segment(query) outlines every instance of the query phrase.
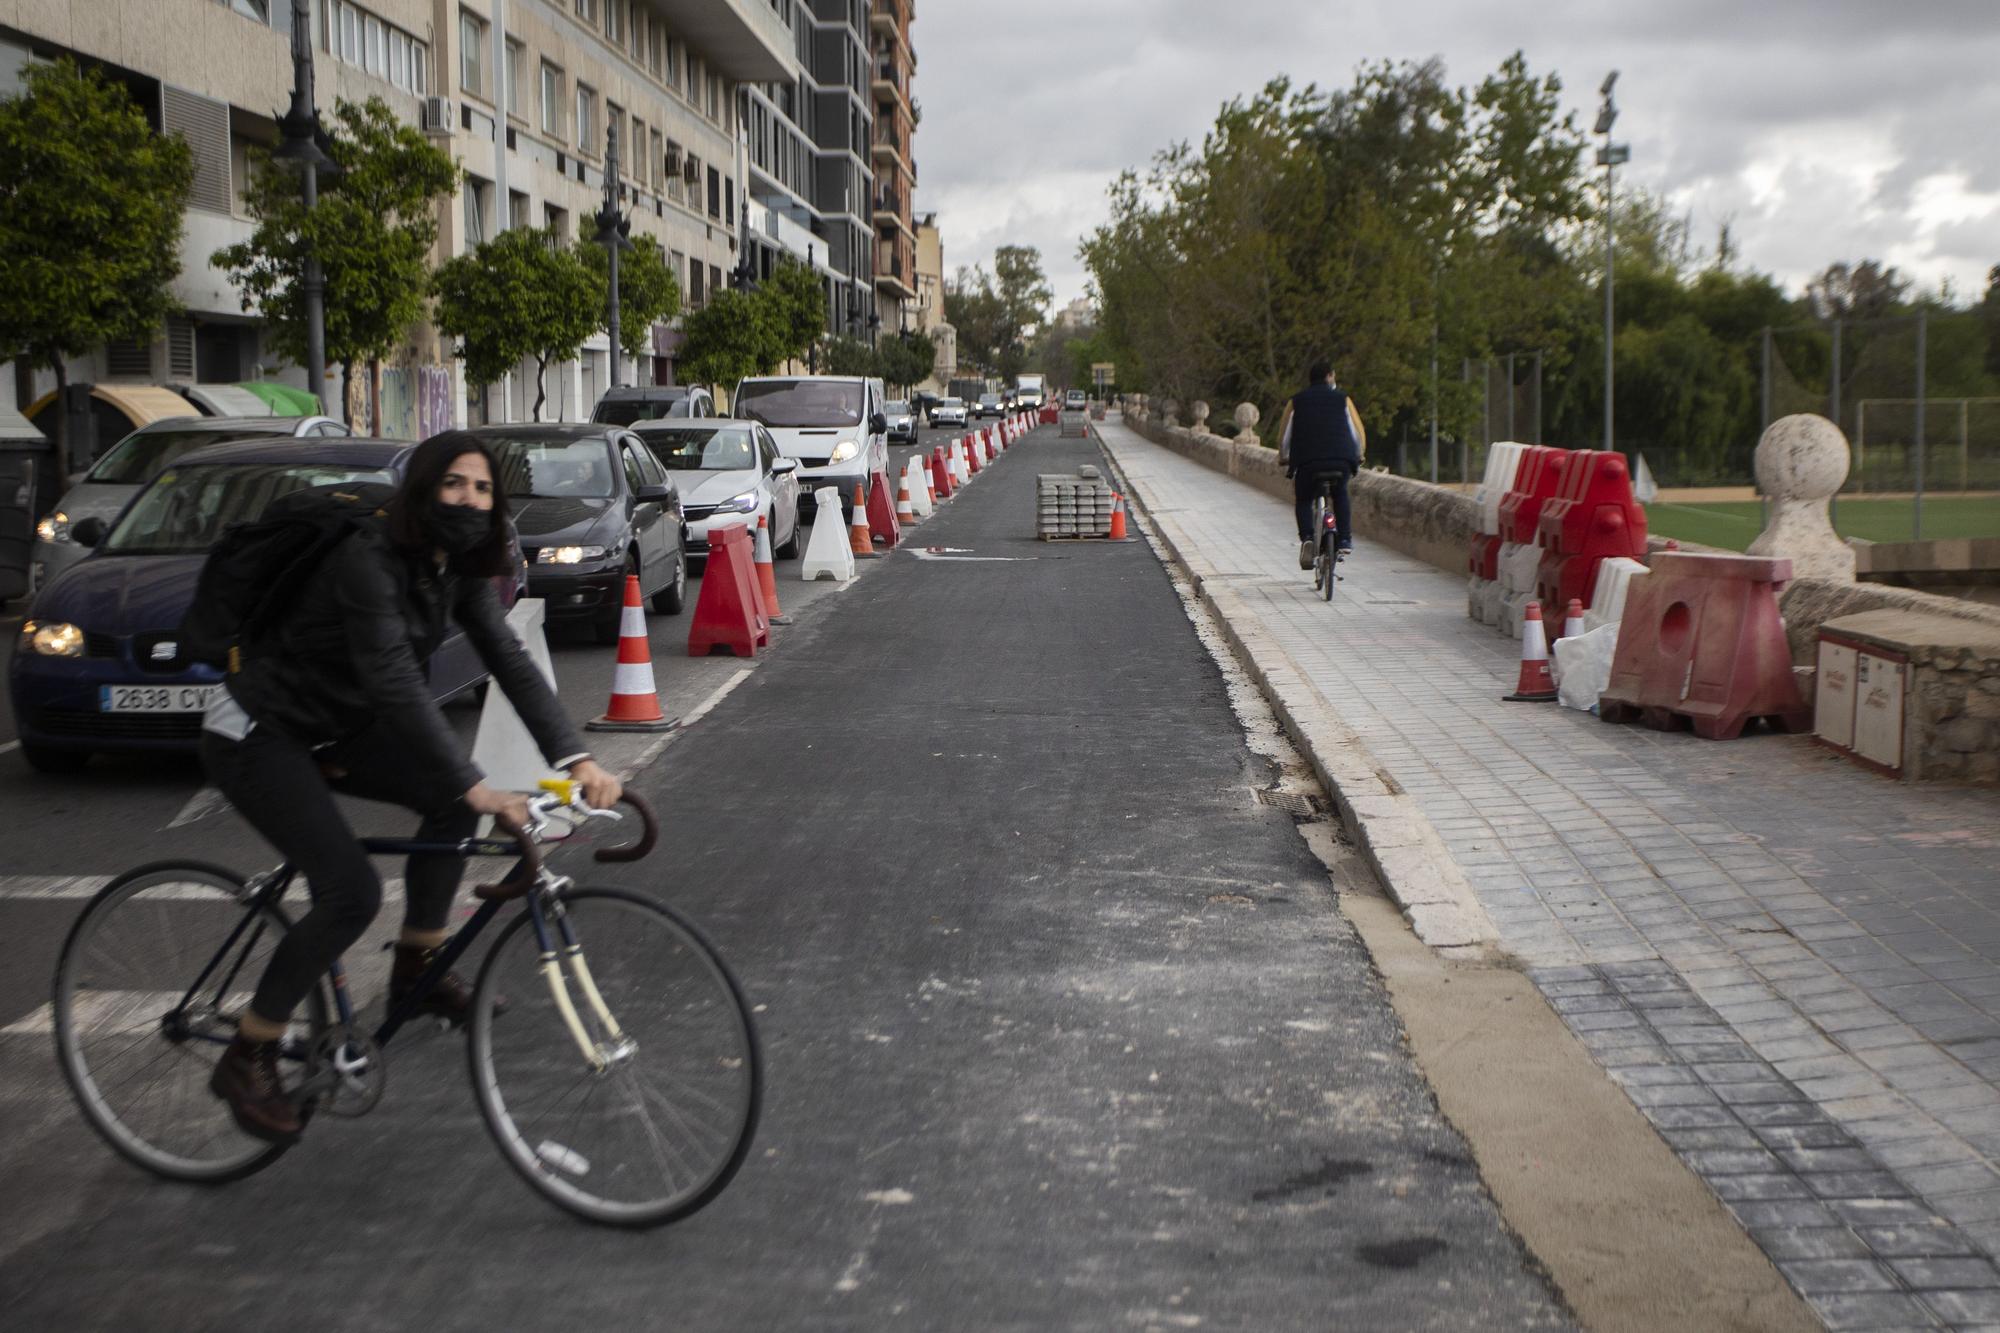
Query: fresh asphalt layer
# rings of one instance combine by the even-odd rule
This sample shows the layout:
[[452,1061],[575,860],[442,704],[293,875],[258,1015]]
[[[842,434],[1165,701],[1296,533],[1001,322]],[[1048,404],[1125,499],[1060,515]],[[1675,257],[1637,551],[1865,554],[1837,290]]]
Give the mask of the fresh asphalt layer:
[[1276,776],[1247,746],[1219,674],[1148,546],[1033,541],[1033,474],[1102,462],[1095,445],[1039,431],[819,614],[789,629],[774,653],[642,771],[636,783],[663,814],[662,848],[649,862],[587,873],[657,893],[704,924],[757,1005],[769,1073],[764,1119],[746,1169],[710,1208],[663,1232],[611,1233],[570,1220],[527,1192],[498,1160],[473,1109],[456,1040],[430,1035],[396,1048],[386,1102],[364,1121],[316,1121],[305,1143],[264,1173],[221,1190],[159,1185],[115,1161],[78,1123],[41,1055],[0,1037],[0,1170],[11,1214],[0,1240],[0,1308],[15,1327],[320,1327],[1053,1328],[1427,1328],[1564,1326],[1566,1318],[1487,1198],[1462,1139],[1438,1114],[1372,967],[1289,814],[1256,799]]

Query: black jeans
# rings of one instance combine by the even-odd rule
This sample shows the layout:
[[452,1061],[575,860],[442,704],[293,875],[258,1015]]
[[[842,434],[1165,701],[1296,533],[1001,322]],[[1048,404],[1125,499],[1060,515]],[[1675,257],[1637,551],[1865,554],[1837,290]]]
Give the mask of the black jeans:
[[1322,477],[1335,480],[1333,503],[1339,537],[1341,544],[1352,544],[1352,532],[1348,482],[1355,469],[1354,465],[1338,463],[1313,464],[1311,470],[1300,470],[1294,474],[1295,514],[1300,542],[1317,541],[1317,534],[1312,531],[1313,508],[1320,493]]
[[[409,749],[378,727],[351,741],[315,752],[261,724],[240,742],[205,731],[202,736],[202,759],[213,782],[307,882],[313,904],[277,946],[251,1003],[259,1017],[282,1022],[343,952],[356,942],[380,910],[383,886],[332,796],[337,792],[401,805],[424,816],[415,836],[424,840],[457,841],[474,835],[479,817],[460,800],[443,809],[429,808],[408,779]],[[444,928],[464,868],[462,856],[431,854],[408,857],[405,887],[405,925],[421,931]]]

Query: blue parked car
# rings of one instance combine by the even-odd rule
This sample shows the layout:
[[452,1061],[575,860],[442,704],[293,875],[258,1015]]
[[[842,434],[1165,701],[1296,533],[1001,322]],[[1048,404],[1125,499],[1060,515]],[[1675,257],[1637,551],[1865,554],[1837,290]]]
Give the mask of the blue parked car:
[[[305,487],[363,482],[395,483],[414,444],[384,440],[270,438],[208,446],[182,456],[137,494],[113,523],[89,517],[71,529],[72,538],[92,551],[41,588],[31,605],[12,658],[10,684],[22,755],[34,769],[51,773],[78,771],[98,751],[194,751],[209,693],[220,685],[220,671],[184,660],[174,639],[207,552],[228,525],[256,519],[277,497]],[[435,697],[446,700],[483,682],[484,670],[463,634],[453,633],[431,661]],[[521,585],[517,577],[503,601]]]

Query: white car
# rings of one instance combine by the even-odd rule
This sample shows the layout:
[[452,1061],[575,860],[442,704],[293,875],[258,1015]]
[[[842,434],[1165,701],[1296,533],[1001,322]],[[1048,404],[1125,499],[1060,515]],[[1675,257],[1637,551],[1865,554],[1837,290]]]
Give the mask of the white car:
[[721,418],[680,418],[637,423],[631,428],[673,479],[681,495],[687,556],[706,557],[710,529],[736,523],[754,530],[760,516],[766,521],[775,557],[789,558],[797,554],[800,534],[799,461],[782,455],[768,430],[756,422]]
[[967,410],[964,401],[956,397],[940,399],[932,405],[929,415],[932,426],[947,425],[965,426],[968,422]]
[[1087,396],[1081,389],[1071,389],[1066,392],[1064,399],[1064,407],[1068,410],[1083,410],[1087,405]]

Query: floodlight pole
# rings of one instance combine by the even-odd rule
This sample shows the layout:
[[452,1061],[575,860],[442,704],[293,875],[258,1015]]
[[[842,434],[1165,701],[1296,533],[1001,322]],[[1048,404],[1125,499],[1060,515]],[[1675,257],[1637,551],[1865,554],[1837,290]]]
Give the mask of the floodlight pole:
[[1630,160],[1629,146],[1613,143],[1611,132],[1618,113],[1612,98],[1612,91],[1619,73],[1613,70],[1600,87],[1604,100],[1593,132],[1604,136],[1604,145],[1597,154],[1597,162],[1605,168],[1604,380],[1604,408],[1603,449],[1610,451],[1615,445],[1614,422],[1615,372],[1614,342],[1615,286],[1614,268],[1615,250],[1615,166]]

